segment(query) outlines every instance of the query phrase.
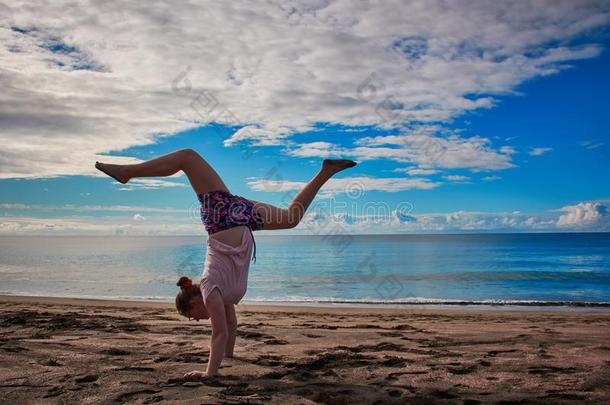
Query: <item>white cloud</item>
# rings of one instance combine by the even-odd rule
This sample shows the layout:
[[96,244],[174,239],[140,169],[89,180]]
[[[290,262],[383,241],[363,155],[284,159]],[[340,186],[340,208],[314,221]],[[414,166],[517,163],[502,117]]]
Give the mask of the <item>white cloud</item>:
[[441,176],[445,179],[452,182],[468,182],[470,179],[470,177],[461,175],[448,175],[444,176]]
[[306,131],[312,128],[308,126],[302,126],[298,128],[280,127],[271,129],[267,128],[262,128],[255,126],[247,125],[235,132],[230,138],[227,139],[222,143],[226,146],[231,146],[242,141],[250,141],[252,145],[259,146],[272,146],[281,145],[283,140],[292,134],[297,131]]
[[537,213],[524,213],[519,211],[507,212],[483,212],[462,210],[446,213],[420,213],[417,206],[409,205],[407,215],[397,215],[404,209],[395,209],[384,203],[371,205],[375,210],[365,210],[366,214],[346,213],[339,214],[327,210],[325,204],[318,204],[322,209],[315,212],[311,208],[306,218],[296,229],[300,232],[306,231],[318,234],[326,232],[335,232],[339,229],[346,233],[407,233],[430,232],[461,232],[465,231],[484,232],[526,232],[589,231],[610,231],[610,217],[606,206],[600,201],[579,203],[578,205]]
[[501,177],[493,175],[489,176],[486,176],[482,178],[482,180],[487,181],[493,181],[500,180],[501,178]]
[[357,141],[358,146],[345,152],[363,160],[384,158],[401,162],[412,162],[426,168],[467,169],[474,171],[507,169],[516,166],[511,161],[510,154],[503,153],[492,148],[489,139],[478,136],[463,138],[455,134],[443,137],[437,136],[433,134],[437,127],[420,127],[416,131],[404,133],[399,135],[368,137],[362,138]]
[[558,218],[557,225],[561,227],[581,228],[583,227],[594,228],[600,228],[608,230],[610,223],[610,215],[607,206],[599,202],[582,202],[575,205],[562,207],[559,211],[566,212]]
[[293,149],[288,149],[287,153],[293,156],[304,157],[321,157],[326,158],[334,156],[339,156],[346,153],[342,149],[332,143],[320,141],[318,142],[304,143]]
[[148,218],[144,221],[137,220],[133,217],[117,216],[108,217],[92,216],[78,216],[48,218],[25,216],[14,217],[8,216],[0,217],[0,234],[9,235],[191,235],[206,234],[200,222],[185,216],[167,218],[169,217]]
[[287,153],[294,156],[305,157],[313,157],[346,156],[362,161],[367,160],[386,159],[401,162],[418,164],[420,168],[415,170],[431,173],[436,172],[433,168],[442,168],[453,169],[462,168],[474,171],[489,170],[500,170],[515,167],[511,160],[512,149],[506,153],[494,149],[489,139],[478,136],[463,138],[438,126],[417,126],[398,135],[367,137],[357,138],[355,147],[341,147],[332,143],[323,141],[319,142],[306,143],[294,148],[288,148]]
[[433,169],[413,168],[396,168],[398,169],[394,169],[394,172],[402,173],[406,173],[412,176],[425,175],[432,175],[438,173],[438,170]]
[[530,156],[540,156],[544,154],[553,150],[552,148],[548,147],[535,147],[537,148],[532,148],[529,153]]
[[[344,212],[344,206],[329,204],[332,200],[315,200],[297,229],[278,233],[322,234],[388,233],[453,232],[473,231],[477,232],[598,231],[610,231],[610,217],[606,205],[609,200],[582,202],[578,204],[540,213],[506,212],[482,212],[461,210],[445,213],[421,213],[417,207],[409,203],[400,203],[394,207],[384,202],[351,206],[362,208],[357,212]],[[132,216],[119,215],[115,216],[73,216],[61,217],[11,216],[6,214],[0,218],[0,234],[9,235],[62,235],[66,234],[89,235],[112,235],[116,234],[129,235],[203,235],[204,231],[199,218],[194,210],[188,215],[155,215],[147,216],[145,221],[136,219],[138,212]]]
[[604,145],[604,143],[603,142],[599,142],[587,140],[588,141],[583,141],[579,142],[579,145],[587,149],[596,149]]
[[[585,41],[572,46],[570,40],[610,21],[605,1],[542,0],[532,3],[509,1],[390,1],[373,4],[367,1],[195,2],[176,5],[170,2],[136,3],[81,2],[77,8],[68,0],[4,3],[0,19],[0,114],[2,118],[0,178],[43,177],[78,174],[97,175],[91,168],[98,155],[156,142],[159,137],[211,122],[246,127],[225,142],[229,146],[249,140],[258,145],[284,144],[292,133],[303,131],[320,122],[359,126],[400,127],[403,123],[448,121],[467,111],[494,106],[497,95],[514,94],[518,85],[531,78],[553,74],[567,67],[569,61],[598,56],[601,47]],[[475,154],[484,158],[481,168],[504,168],[511,165],[506,153],[488,148]],[[403,151],[364,146],[354,152],[363,159],[382,158],[386,149],[393,160],[407,161]],[[443,167],[466,167],[464,159],[474,153],[454,151],[438,164]],[[481,144],[471,139],[463,142]]]
[[[441,184],[425,178],[376,178],[361,176],[359,177],[333,178],[328,181],[321,190],[326,196],[338,193],[361,194],[371,191],[382,191],[393,192],[416,189],[421,189],[425,190],[435,188]],[[248,185],[252,190],[270,192],[283,192],[297,190],[301,190],[306,184],[306,182],[279,180],[258,179],[248,181]]]
[[137,189],[155,189],[175,187],[190,187],[187,184],[169,181],[156,179],[139,179],[132,179],[126,184],[119,188],[119,190],[127,191],[131,191]]
[[507,145],[500,147],[500,152],[504,154],[509,155],[515,154],[517,153],[515,148],[511,146],[505,146]]
[[[382,204],[377,212],[364,215],[348,214],[339,215],[326,211],[308,213],[305,220],[295,229],[300,232],[308,232],[319,234],[330,232],[337,233],[337,229],[347,234],[360,233],[375,233],[462,232],[466,231],[479,232],[542,232],[571,231],[575,230],[584,231],[610,231],[610,219],[605,208],[588,209],[588,214],[581,212],[572,216],[579,219],[569,220],[562,215],[558,217],[556,212],[566,209],[546,211],[541,213],[503,212],[486,212],[466,211],[462,210],[448,213],[417,213],[417,207],[404,216],[396,215],[396,211]],[[578,204],[588,206],[589,202]],[[583,220],[587,216],[591,219]],[[603,214],[599,215],[600,210]]]
[[538,231],[557,231],[556,220],[549,213],[533,214],[524,214],[517,212],[479,212],[459,211],[447,213],[421,213],[411,212],[407,215],[397,215],[396,211],[383,206],[381,212],[365,215],[339,215],[325,212],[309,213],[300,225],[295,229],[299,232],[321,234],[327,232],[337,233],[338,229],[347,234],[360,233],[393,233],[462,232],[466,231],[481,232],[515,232]]

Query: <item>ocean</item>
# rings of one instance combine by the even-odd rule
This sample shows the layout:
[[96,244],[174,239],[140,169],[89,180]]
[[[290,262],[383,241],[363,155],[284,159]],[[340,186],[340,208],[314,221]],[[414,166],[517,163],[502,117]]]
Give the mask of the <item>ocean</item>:
[[[257,262],[251,264],[248,291],[242,303],[323,305],[444,306],[549,306],[610,308],[610,233],[577,233],[385,235],[274,236],[256,232]],[[172,301],[177,291],[176,281],[182,274],[198,280],[201,276],[206,249],[205,236],[147,237],[112,236],[105,237],[31,236],[10,237],[3,235],[0,239],[0,294]]]

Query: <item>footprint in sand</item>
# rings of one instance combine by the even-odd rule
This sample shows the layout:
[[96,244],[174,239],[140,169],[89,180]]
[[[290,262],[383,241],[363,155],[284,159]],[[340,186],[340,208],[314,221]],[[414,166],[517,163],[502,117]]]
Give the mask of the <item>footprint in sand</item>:
[[262,342],[269,345],[285,345],[289,344],[289,342],[285,340],[279,339],[275,339],[269,339]]
[[477,366],[475,365],[470,365],[472,366],[458,367],[449,367],[448,370],[449,373],[457,375],[461,375],[470,374],[477,370]]
[[330,367],[334,368],[341,367],[359,367],[372,364],[374,361],[362,355],[342,350],[334,350],[331,352],[322,353],[313,359],[306,359],[305,361],[301,360],[295,363],[287,364],[288,367],[292,367],[311,370],[321,370]]
[[294,379],[298,381],[308,381],[312,379],[316,378],[316,376],[310,372],[305,370],[297,370],[290,376]]
[[228,385],[223,382],[217,378],[207,378],[203,379],[189,378],[183,376],[174,378],[169,378],[165,386],[174,386],[179,384],[183,386],[192,387],[196,385],[190,383],[199,383],[196,386],[204,385],[208,386],[217,387],[225,387]]
[[248,339],[259,340],[281,340],[279,339],[278,339],[274,336],[258,332],[252,331],[242,330],[238,330],[237,335],[242,338]]
[[387,392],[390,397],[398,397],[402,396],[402,392],[400,390],[394,389],[390,389],[392,390],[388,390]]
[[280,356],[268,355],[261,355],[255,360],[251,363],[261,366],[265,366],[272,367],[277,366],[282,364],[282,360],[281,362],[282,357]]
[[249,396],[257,394],[257,390],[249,389],[249,384],[244,382],[245,383],[239,383],[235,385],[230,386],[219,392],[219,394],[227,396]]
[[375,345],[361,345],[354,347],[338,346],[333,349],[338,350],[342,350],[349,351],[355,353],[368,352],[391,351],[403,351],[403,346],[399,345],[389,342],[382,342]]
[[132,402],[135,398],[136,397],[144,395],[158,394],[157,393],[161,392],[161,390],[155,389],[144,389],[142,390],[134,391],[125,393],[118,396],[115,400],[115,402],[122,403],[128,402]]
[[64,388],[66,387],[59,386],[55,386],[50,389],[47,392],[43,397],[44,398],[49,398],[56,397],[65,393]]
[[290,373],[280,372],[275,371],[263,375],[259,378],[262,379],[275,379],[273,380],[281,379]]
[[568,367],[562,368],[564,367],[544,366],[540,366],[536,367],[528,367],[528,374],[538,374],[545,375],[555,373],[567,374],[571,374],[577,371],[575,367]]
[[392,327],[392,329],[397,330],[408,330],[417,331],[421,331],[421,330],[411,326],[411,325],[406,324],[403,324]]
[[10,346],[4,346],[0,347],[3,350],[12,353],[16,353],[26,351],[28,351],[28,349],[18,346],[8,345]]
[[377,329],[381,328],[380,326],[373,324],[358,324],[349,328],[360,329]]
[[49,359],[47,360],[40,363],[40,364],[45,366],[56,367],[64,365],[58,362],[54,359]]
[[405,367],[407,363],[408,362],[404,359],[398,357],[392,356],[386,356],[385,359],[380,364],[385,367]]
[[199,363],[206,362],[209,356],[209,351],[201,351],[197,352],[186,352],[177,354],[173,361],[177,362],[194,363]]
[[131,353],[127,351],[122,349],[115,348],[111,348],[102,351],[99,353],[114,356],[123,356],[128,355]]
[[514,349],[510,349],[512,350],[493,350],[488,352],[485,356],[486,357],[495,357],[499,354],[506,353],[511,353],[518,352],[518,350]]
[[99,376],[97,375],[89,374],[91,375],[87,375],[80,377],[76,378],[75,381],[77,383],[90,383],[94,382],[98,380]]
[[314,402],[318,403],[333,404],[352,403],[352,401],[349,401],[350,398],[354,399],[354,396],[357,395],[357,392],[351,389],[323,389],[318,391],[315,396],[311,398]]
[[402,337],[403,334],[400,332],[377,332],[380,336],[387,337]]
[[151,372],[155,371],[155,369],[150,367],[136,366],[129,366],[125,367],[122,367],[113,369],[116,371],[130,371],[147,372]]

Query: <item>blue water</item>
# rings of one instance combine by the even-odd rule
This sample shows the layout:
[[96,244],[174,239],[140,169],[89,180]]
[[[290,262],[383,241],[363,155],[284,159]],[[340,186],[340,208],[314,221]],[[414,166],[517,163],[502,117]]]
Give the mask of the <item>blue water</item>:
[[[324,236],[273,236],[255,233],[257,244],[257,262],[251,266],[248,291],[243,303],[282,303],[421,304],[492,303],[515,304],[555,304],[610,303],[610,233],[504,234]],[[0,237],[0,294],[172,300],[176,292],[175,282],[183,274],[196,279],[201,276],[205,254],[205,237]]]

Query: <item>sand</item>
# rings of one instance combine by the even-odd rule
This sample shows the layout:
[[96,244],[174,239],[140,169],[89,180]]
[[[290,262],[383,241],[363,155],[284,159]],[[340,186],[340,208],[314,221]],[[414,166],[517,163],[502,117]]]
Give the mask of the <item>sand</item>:
[[188,321],[176,314],[171,304],[19,297],[0,297],[0,402],[14,404],[37,403],[191,403],[354,404],[445,403],[449,404],[602,403],[610,401],[610,313],[578,312],[521,312],[472,310],[380,309],[238,306],[240,324],[235,359],[225,359],[218,378],[194,382],[185,381],[182,376],[185,372],[204,368],[207,361],[210,330],[209,322]]

